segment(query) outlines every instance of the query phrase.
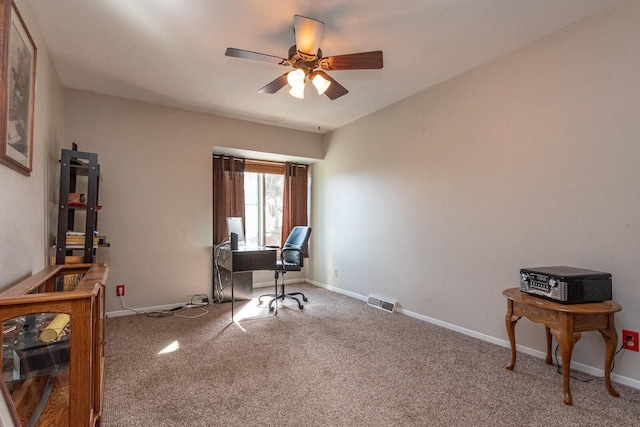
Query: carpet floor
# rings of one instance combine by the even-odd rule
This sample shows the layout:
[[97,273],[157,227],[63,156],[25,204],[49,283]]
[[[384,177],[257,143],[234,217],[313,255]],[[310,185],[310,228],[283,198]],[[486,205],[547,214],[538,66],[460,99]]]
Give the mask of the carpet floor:
[[[208,313],[196,318],[171,316],[158,318],[137,315],[107,319],[106,371],[102,427],[147,426],[520,426],[640,426],[640,390],[613,383],[621,395],[618,399],[608,395],[602,378],[587,382],[571,380],[573,406],[565,406],[562,401],[562,376],[540,359],[519,352],[514,372],[504,369],[510,360],[510,350],[407,316],[375,309],[358,300],[306,284],[288,285],[288,290],[303,290],[309,299],[302,311],[291,300],[279,305],[278,316],[231,324],[230,303],[206,306]],[[249,314],[268,314],[253,301],[235,305],[237,319]],[[176,313],[190,317],[202,312],[197,309],[185,309]]]

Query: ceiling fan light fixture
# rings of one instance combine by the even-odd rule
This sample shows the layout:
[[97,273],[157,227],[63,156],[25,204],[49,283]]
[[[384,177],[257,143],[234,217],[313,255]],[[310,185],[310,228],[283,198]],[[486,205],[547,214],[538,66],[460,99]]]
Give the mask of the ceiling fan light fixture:
[[289,72],[287,76],[287,81],[290,86],[294,89],[301,86],[304,90],[305,79],[305,75],[304,71],[300,69],[296,69],[296,70]]
[[300,99],[304,99],[304,90],[305,86],[304,83],[301,85],[293,87],[289,90],[289,94],[294,97]]
[[316,89],[319,95],[321,95],[325,93],[325,92],[329,87],[331,83],[332,82],[328,80],[319,74],[315,74],[312,79],[312,82]]
[[324,23],[316,20],[298,15],[294,15],[294,31],[296,38],[296,45],[299,52],[312,56],[317,55],[324,27]]

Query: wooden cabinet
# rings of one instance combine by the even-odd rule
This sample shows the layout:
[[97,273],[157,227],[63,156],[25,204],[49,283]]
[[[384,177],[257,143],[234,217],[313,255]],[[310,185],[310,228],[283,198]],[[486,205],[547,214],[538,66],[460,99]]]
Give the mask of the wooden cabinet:
[[1,385],[8,412],[0,420],[0,425],[33,426],[95,426],[100,424],[104,376],[105,338],[105,286],[108,274],[107,264],[68,264],[51,266],[0,293],[0,321],[3,327],[3,345],[0,353],[2,361],[2,379]]

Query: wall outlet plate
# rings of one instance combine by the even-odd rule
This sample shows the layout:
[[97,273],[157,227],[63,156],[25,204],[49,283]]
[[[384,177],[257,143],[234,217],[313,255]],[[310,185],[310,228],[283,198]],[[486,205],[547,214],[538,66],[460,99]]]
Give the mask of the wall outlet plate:
[[[638,332],[634,331],[624,330],[622,332],[623,348],[626,349],[638,352],[639,350],[639,343],[638,341],[639,337]],[[629,339],[627,338],[632,337]]]

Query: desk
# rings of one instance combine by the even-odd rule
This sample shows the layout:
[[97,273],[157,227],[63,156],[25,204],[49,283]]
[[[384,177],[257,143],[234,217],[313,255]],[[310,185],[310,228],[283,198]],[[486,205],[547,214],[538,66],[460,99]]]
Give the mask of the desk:
[[507,312],[505,321],[511,348],[511,362],[505,369],[513,370],[516,359],[515,324],[523,316],[536,323],[541,323],[545,325],[547,354],[545,360],[546,364],[552,364],[551,349],[552,336],[556,338],[560,347],[562,359],[563,391],[563,402],[567,405],[573,404],[569,386],[570,363],[574,345],[581,337],[581,332],[599,331],[604,339],[606,347],[604,368],[606,388],[611,396],[619,397],[618,392],[613,388],[610,378],[610,372],[617,343],[617,334],[614,323],[614,313],[621,311],[622,307],[614,301],[606,301],[599,303],[571,304],[563,304],[548,300],[521,292],[519,288],[510,288],[501,292],[507,299]]
[[[232,323],[234,320],[234,277],[235,273],[262,270],[269,270],[274,271],[276,263],[276,249],[263,247],[249,248],[241,248],[237,250],[232,250],[228,247],[220,247],[216,256],[214,249],[214,261],[218,267],[230,272],[231,278],[231,307]],[[276,314],[277,312],[277,303],[276,305]],[[275,286],[277,291],[277,283]]]

